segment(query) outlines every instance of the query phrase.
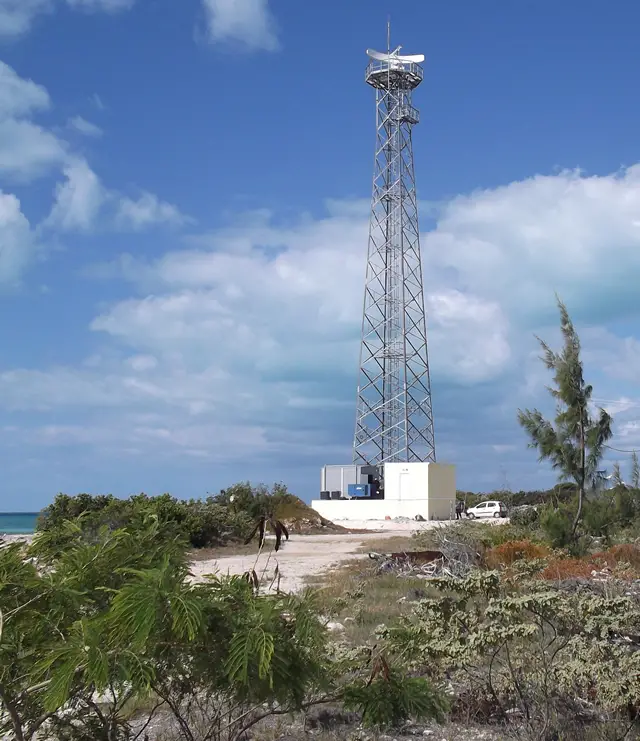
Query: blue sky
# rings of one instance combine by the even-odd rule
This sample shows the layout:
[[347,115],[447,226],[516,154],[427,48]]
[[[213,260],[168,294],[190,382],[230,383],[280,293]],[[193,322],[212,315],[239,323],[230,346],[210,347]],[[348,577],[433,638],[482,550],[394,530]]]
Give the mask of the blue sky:
[[[0,465],[2,472],[0,510],[31,510],[47,504],[57,491],[202,495],[238,480],[283,481],[307,499],[317,492],[321,464],[351,460],[359,329],[374,141],[374,97],[364,82],[365,48],[384,48],[386,17],[392,14],[392,41],[409,53],[426,53],[425,81],[413,98],[423,117],[414,138],[422,227],[438,458],[457,464],[459,487],[479,490],[546,487],[555,477],[537,463],[514,419],[518,406],[550,408],[534,333],[558,342],[555,290],[564,298],[582,335],[587,376],[615,418],[615,447],[640,448],[640,333],[637,288],[640,271],[640,107],[636,93],[640,56],[636,40],[640,6],[633,2],[499,0],[428,2],[250,0],[0,0]],[[611,452],[608,459],[628,467],[629,455]]]

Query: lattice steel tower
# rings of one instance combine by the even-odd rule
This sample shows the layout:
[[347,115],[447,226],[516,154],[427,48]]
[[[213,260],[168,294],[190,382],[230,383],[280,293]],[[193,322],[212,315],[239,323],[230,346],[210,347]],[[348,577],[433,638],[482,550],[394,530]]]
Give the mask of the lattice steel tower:
[[362,328],[354,452],[354,463],[374,465],[389,461],[435,461],[435,446],[419,234],[417,203],[412,142],[412,127],[419,122],[419,112],[412,105],[412,92],[423,80],[423,55],[400,56],[400,47],[391,52],[389,43],[387,53],[366,50],[371,61],[366,70],[365,81],[376,90],[377,132]]

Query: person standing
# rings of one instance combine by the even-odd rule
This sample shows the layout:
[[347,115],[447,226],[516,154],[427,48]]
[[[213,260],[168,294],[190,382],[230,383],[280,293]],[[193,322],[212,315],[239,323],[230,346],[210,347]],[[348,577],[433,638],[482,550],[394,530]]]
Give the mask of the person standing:
[[457,500],[456,503],[456,520],[462,519],[462,514],[464,510],[464,504],[461,500]]

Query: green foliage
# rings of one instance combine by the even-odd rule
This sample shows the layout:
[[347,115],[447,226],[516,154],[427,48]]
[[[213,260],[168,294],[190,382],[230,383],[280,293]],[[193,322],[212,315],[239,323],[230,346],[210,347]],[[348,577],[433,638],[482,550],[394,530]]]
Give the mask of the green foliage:
[[67,546],[70,536],[64,534],[63,523],[75,520],[81,522],[82,536],[90,541],[98,539],[103,527],[112,530],[128,527],[138,527],[150,516],[155,516],[166,531],[181,537],[194,548],[219,546],[227,543],[244,541],[258,518],[273,515],[280,520],[302,516],[310,510],[298,497],[289,493],[283,485],[277,484],[270,490],[264,486],[251,487],[247,482],[222,491],[219,495],[202,500],[179,500],[168,494],[152,497],[142,494],[133,496],[125,500],[111,496],[82,494],[72,497],[61,493],[42,513],[37,524],[38,531],[55,534],[60,552]]
[[634,451],[632,455],[631,483],[631,487],[635,489],[640,489],[640,465],[636,451]]
[[380,723],[406,719],[408,713],[435,713],[439,707],[438,693],[417,682],[404,680],[398,668],[386,681],[392,709],[371,710],[369,694],[362,694],[363,679],[369,674],[368,660],[337,661],[312,595],[260,595],[241,577],[212,578],[196,584],[189,577],[186,542],[158,512],[146,516],[138,527],[113,530],[105,523],[88,539],[85,535],[83,517],[62,521],[57,528],[42,532],[28,549],[21,545],[0,546],[0,737],[6,733],[19,741],[33,741],[38,730],[54,741],[123,741],[132,735],[127,708],[132,706],[170,714],[184,741],[229,741],[243,737],[252,726],[271,714],[291,713],[329,699],[339,702],[348,696],[351,707],[357,707]]
[[604,452],[604,445],[611,436],[611,417],[604,409],[600,409],[597,418],[593,419],[588,408],[593,388],[585,383],[580,355],[580,341],[564,304],[558,298],[564,349],[559,353],[554,352],[544,341],[539,340],[543,350],[543,361],[548,369],[554,372],[555,388],[549,389],[557,404],[555,426],[537,410],[518,410],[518,420],[530,437],[530,446],[538,449],[540,460],[548,460],[554,469],[558,471],[562,479],[574,481],[578,488],[578,501],[571,528],[571,537],[575,534],[582,515],[583,500],[588,486],[595,488],[598,482],[600,465]]
[[550,506],[545,507],[540,514],[540,524],[548,542],[554,548],[565,548],[573,541],[573,513],[566,505],[558,508]]
[[[523,581],[522,574],[512,581],[504,580],[495,572],[477,572],[466,579],[444,578],[432,582],[442,595],[417,603],[413,614],[385,632],[387,650],[409,656],[414,667],[427,667],[433,680],[450,679],[458,696],[453,712],[485,718],[496,711],[505,721],[516,709],[516,716],[535,738],[565,738],[572,723],[585,726],[602,723],[602,729],[623,727],[629,709],[640,704],[640,653],[630,648],[640,627],[640,610],[637,602],[627,597],[604,597],[588,593],[572,594],[549,588],[547,583],[537,580]],[[593,709],[586,718],[584,710],[587,706]]]
[[346,689],[344,699],[345,707],[349,710],[361,710],[363,722],[364,727],[375,728],[396,727],[409,717],[419,720],[434,719],[442,721],[448,708],[448,704],[443,694],[435,689],[428,679],[420,677],[408,677],[397,671],[390,670],[387,676],[379,675],[369,681],[359,680]]
[[623,480],[619,462],[615,462],[613,466],[612,475],[612,479],[616,487],[622,487],[625,485]]
[[247,481],[233,486],[223,491],[211,500],[217,504],[227,507],[233,512],[245,514],[253,522],[263,517],[284,520],[309,516],[309,508],[296,496],[290,493],[284,484],[276,484],[269,490],[264,484],[253,488]]
[[510,523],[514,526],[524,528],[529,528],[535,526],[539,521],[540,517],[538,509],[532,506],[512,511],[510,514]]
[[638,491],[621,484],[612,489],[593,492],[586,500],[584,506],[584,530],[587,535],[603,538],[606,542],[610,542],[616,533],[629,528],[640,514]]

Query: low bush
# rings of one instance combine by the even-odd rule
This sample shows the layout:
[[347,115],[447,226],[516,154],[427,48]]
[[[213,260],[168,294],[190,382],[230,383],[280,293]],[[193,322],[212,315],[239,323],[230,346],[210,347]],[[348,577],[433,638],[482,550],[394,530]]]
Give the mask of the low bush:
[[565,548],[574,543],[574,539],[572,533],[572,528],[573,516],[571,507],[564,505],[558,508],[548,505],[540,511],[540,525],[546,539],[552,548]]
[[510,523],[515,526],[526,528],[530,528],[536,525],[539,521],[539,513],[536,507],[528,505],[524,505],[515,508],[509,513]]
[[152,497],[142,494],[124,500],[108,495],[81,494],[74,497],[59,493],[51,505],[43,510],[37,524],[37,532],[60,532],[60,548],[65,543],[61,528],[66,521],[80,521],[84,538],[90,541],[95,539],[104,526],[110,530],[139,525],[149,516],[153,516],[194,548],[214,547],[245,540],[259,516],[274,514],[280,521],[314,517],[316,513],[279,483],[270,490],[264,486],[253,487],[246,482],[222,491],[219,495],[202,500],[180,500],[168,494]]
[[640,708],[639,655],[634,649],[640,617],[640,605],[630,597],[604,597],[596,594],[563,592],[540,580],[503,579],[498,572],[479,571],[464,579],[447,577],[430,582],[441,593],[416,603],[413,614],[381,632],[381,639],[391,654],[407,655],[417,671],[427,671],[433,681],[448,681],[454,697],[452,717],[467,720],[498,720],[517,727],[522,739],[626,739]]

